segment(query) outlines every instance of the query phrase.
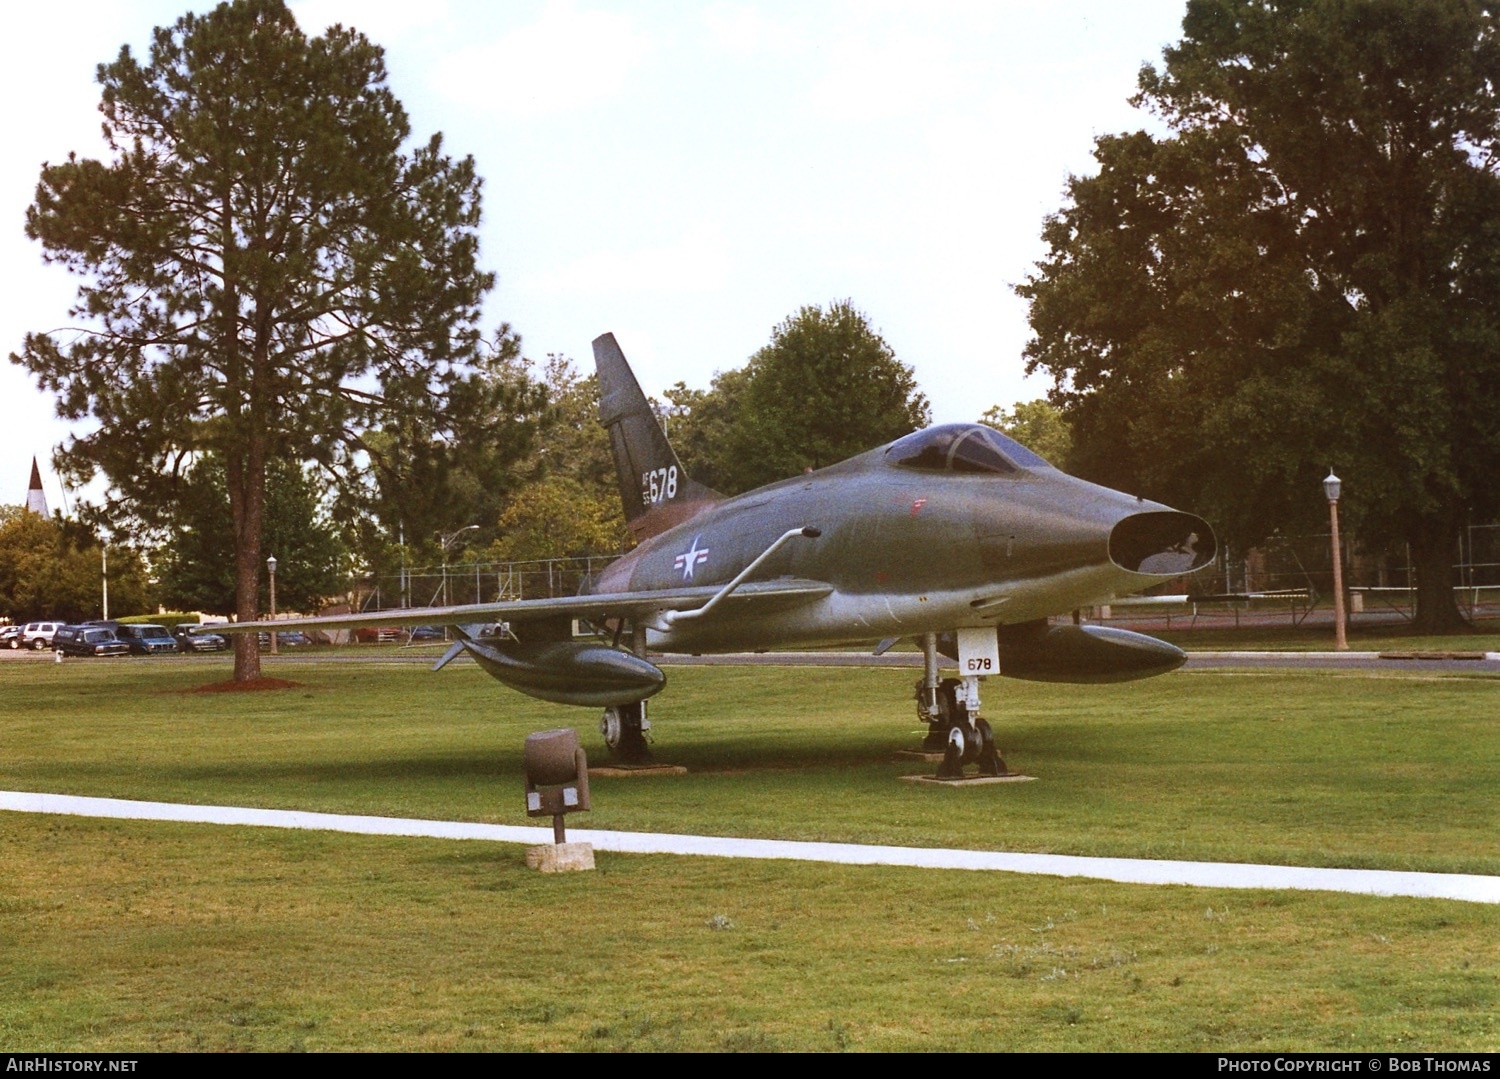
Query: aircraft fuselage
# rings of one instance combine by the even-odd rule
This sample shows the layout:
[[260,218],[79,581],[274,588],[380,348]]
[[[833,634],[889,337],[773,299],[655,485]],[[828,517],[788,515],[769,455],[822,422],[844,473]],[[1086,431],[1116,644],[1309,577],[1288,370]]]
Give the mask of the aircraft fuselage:
[[1195,517],[1069,476],[1051,467],[1018,468],[1006,474],[925,470],[891,462],[895,444],[719,503],[645,542],[608,568],[597,584],[598,591],[643,591],[727,583],[789,528],[812,527],[822,531],[816,539],[796,539],[777,552],[754,576],[758,580],[791,577],[827,582],[834,590],[824,598],[789,606],[648,629],[648,643],[654,650],[703,652],[840,643],[1028,621],[1144,588],[1202,565],[1213,552],[1211,531]]

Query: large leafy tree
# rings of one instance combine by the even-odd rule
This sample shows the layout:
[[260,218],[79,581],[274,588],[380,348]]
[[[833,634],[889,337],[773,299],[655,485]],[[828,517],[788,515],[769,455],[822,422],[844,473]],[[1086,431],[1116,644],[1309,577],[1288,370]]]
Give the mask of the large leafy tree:
[[521,561],[617,553],[626,546],[629,534],[624,522],[617,491],[604,492],[560,471],[525,486],[498,519],[499,537],[489,550],[490,557],[502,561]]
[[109,546],[107,560],[97,536],[77,522],[45,517],[28,511],[10,512],[11,507],[0,507],[0,611],[16,622],[44,619],[75,621],[102,617],[103,609],[103,582],[107,573],[110,616],[140,613],[149,609],[146,574],[139,553],[125,546]]
[[916,430],[930,422],[930,407],[917,386],[912,369],[903,363],[850,300],[840,300],[825,309],[808,305],[773,328],[771,343],[759,350],[742,370],[720,373],[705,395],[679,387],[670,395],[681,415],[674,419],[672,441],[683,450],[684,466],[700,480],[730,495],[811,469],[824,467]]
[[1137,104],[1157,114],[1167,130],[1103,137],[1096,142],[1097,175],[1070,179],[1067,205],[1044,226],[1049,253],[1018,291],[1031,301],[1029,368],[1050,371],[1075,438],[1073,465],[1090,478],[1207,510],[1240,546],[1257,542],[1275,527],[1306,528],[1328,519],[1317,482],[1331,464],[1345,478],[1345,508],[1367,537],[1406,540],[1417,570],[1419,628],[1437,632],[1462,624],[1452,596],[1454,541],[1466,513],[1493,513],[1500,500],[1500,235],[1500,42],[1491,5],[1463,0],[1189,0],[1181,41],[1141,74]]
[[[48,258],[82,277],[75,313],[83,333],[29,335],[17,360],[58,397],[63,418],[97,420],[97,428],[64,447],[63,462],[75,478],[104,472],[119,510],[158,521],[180,491],[187,463],[209,451],[223,461],[234,545],[237,615],[256,615],[269,461],[279,458],[334,466],[365,434],[397,423],[424,455],[467,441],[474,402],[485,398],[479,305],[493,278],[476,265],[481,186],[472,160],[445,156],[439,135],[408,149],[408,119],[387,85],[382,50],[354,30],[335,26],[319,37],[306,37],[280,0],[237,0],[156,30],[144,62],[127,48],[98,71],[109,160],[70,159],[44,168],[25,226]],[[255,640],[237,637],[236,679],[260,674]]]
[[[533,461],[533,472],[537,475],[563,475],[577,481],[594,496],[619,501],[616,473],[608,433],[599,421],[599,390],[597,374],[581,375],[571,358],[554,352],[548,356],[542,370],[542,383],[548,404],[543,427]],[[623,530],[623,514],[621,510],[620,521]]]

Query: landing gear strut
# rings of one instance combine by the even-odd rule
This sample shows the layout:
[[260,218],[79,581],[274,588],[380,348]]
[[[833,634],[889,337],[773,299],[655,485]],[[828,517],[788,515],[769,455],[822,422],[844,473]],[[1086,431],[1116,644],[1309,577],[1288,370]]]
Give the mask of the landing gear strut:
[[927,731],[922,744],[922,751],[930,753],[942,753],[947,749],[949,729],[964,722],[966,714],[961,681],[956,678],[947,678],[938,683],[930,692],[919,683],[918,690],[918,718],[927,723]]
[[640,765],[654,763],[648,744],[650,725],[646,717],[645,701],[631,704],[607,707],[600,722],[600,730],[613,761],[618,763]]
[[[608,706],[601,719],[600,730],[613,762],[624,765],[647,765],[655,763],[648,745],[650,725],[646,717],[646,700],[629,704]],[[646,626],[638,619],[631,623],[630,631],[631,652],[644,659],[647,652]],[[623,623],[616,630],[616,642],[618,643]]]
[[945,754],[936,776],[942,779],[963,779],[965,765],[976,764],[979,776],[1000,776],[1010,774],[996,748],[993,733],[988,723],[980,717],[979,677],[938,679],[936,635],[929,633],[923,637],[924,660],[924,677],[917,687],[918,715],[929,727],[923,743],[923,751]]
[[926,633],[922,639],[924,658],[924,676],[917,686],[917,708],[919,718],[928,724],[928,732],[921,748],[927,752],[944,752],[947,742],[947,734],[956,706],[951,688],[957,685],[955,678],[939,682],[939,672],[936,634]]

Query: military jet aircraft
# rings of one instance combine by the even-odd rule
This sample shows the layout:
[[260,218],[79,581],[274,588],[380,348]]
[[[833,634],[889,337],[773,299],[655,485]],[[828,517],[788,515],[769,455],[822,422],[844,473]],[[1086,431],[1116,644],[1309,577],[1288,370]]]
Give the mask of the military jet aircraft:
[[[928,725],[927,746],[946,753],[939,775],[957,776],[968,762],[987,775],[1004,773],[990,727],[980,716],[979,681],[989,675],[1073,682],[1118,681],[1161,673],[1181,665],[1185,654],[1166,642],[1128,631],[1088,625],[1049,625],[1047,617],[1107,601],[1205,566],[1214,556],[1213,531],[1201,518],[1068,476],[997,430],[971,423],[929,427],[838,464],[726,499],[689,478],[674,452],[612,334],[593,341],[601,393],[600,422],[608,429],[627,521],[638,545],[607,568],[583,595],[277,621],[276,629],[443,623],[456,627],[458,639],[434,670],[466,652],[501,683],[545,701],[606,708],[600,729],[614,756],[623,761],[648,760],[646,701],[666,684],[650,652],[709,653],[916,639],[924,649],[924,675],[916,691],[919,715]],[[599,640],[574,639],[575,619],[599,627]],[[958,662],[959,677],[939,679],[943,655]],[[267,629],[268,622],[217,629]]]

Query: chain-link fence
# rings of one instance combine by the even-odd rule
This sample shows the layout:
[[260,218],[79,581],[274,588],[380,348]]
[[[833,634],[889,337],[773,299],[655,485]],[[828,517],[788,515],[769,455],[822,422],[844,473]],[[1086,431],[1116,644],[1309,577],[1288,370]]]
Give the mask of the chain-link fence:
[[[1319,609],[1330,610],[1333,584],[1331,537],[1326,533],[1292,537],[1276,537],[1253,549],[1241,551],[1222,544],[1214,562],[1191,576],[1180,578],[1152,590],[1155,595],[1183,597],[1174,606],[1200,621],[1208,614],[1236,618],[1240,612],[1281,612],[1295,624]],[[1401,544],[1375,548],[1362,543],[1357,535],[1343,536],[1344,579],[1352,614],[1382,613],[1411,618],[1415,607],[1415,572],[1410,550]],[[1454,554],[1455,596],[1461,610],[1470,618],[1500,618],[1500,524],[1468,525],[1460,535]],[[1151,604],[1133,601],[1111,610],[1111,616],[1133,607],[1149,611]]]
[[407,607],[444,606],[578,595],[617,555],[508,562],[475,562],[405,568],[356,585],[357,609],[369,611]]

